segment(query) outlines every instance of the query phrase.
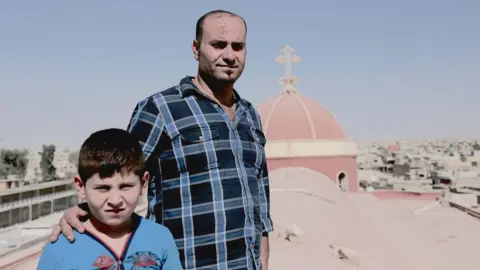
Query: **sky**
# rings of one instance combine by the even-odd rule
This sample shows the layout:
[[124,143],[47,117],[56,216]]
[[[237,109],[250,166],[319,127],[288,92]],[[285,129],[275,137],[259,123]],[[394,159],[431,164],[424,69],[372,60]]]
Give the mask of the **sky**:
[[480,31],[480,1],[422,0],[385,1],[381,0],[347,1],[264,0],[260,1],[157,1],[151,0],[83,1],[41,1],[1,0],[0,5],[0,147],[19,148],[40,148],[42,144],[54,144],[60,147],[78,148],[88,135],[97,130],[111,127],[126,128],[136,103],[146,97],[176,84],[186,75],[195,75],[197,68],[191,49],[197,19],[204,13],[214,9],[227,9],[244,17],[248,25],[246,69],[235,87],[244,98],[257,105],[281,93],[280,79],[285,68],[274,60],[288,43],[303,60],[293,66],[293,74],[301,79],[298,88],[303,95],[313,98],[331,111],[339,120],[350,138],[358,140],[386,140],[432,138],[480,138]]

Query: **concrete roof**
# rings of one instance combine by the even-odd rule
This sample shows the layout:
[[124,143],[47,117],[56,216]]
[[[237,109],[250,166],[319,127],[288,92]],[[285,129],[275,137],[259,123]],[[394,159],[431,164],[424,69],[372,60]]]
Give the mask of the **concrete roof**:
[[57,224],[61,217],[63,212],[39,218],[39,219],[19,225],[11,227],[5,229],[0,231],[0,256],[4,255],[4,254],[15,250],[22,245],[40,238],[47,236],[51,233],[52,228]]
[[306,169],[292,168],[275,171],[271,174],[272,195],[272,213],[277,232],[294,224],[302,230],[303,234],[296,243],[273,237],[271,245],[271,269],[352,269],[352,266],[334,256],[329,245],[343,246],[357,252],[361,262],[356,269],[422,270],[427,269],[454,269],[459,267],[463,270],[478,269],[476,245],[480,242],[480,223],[472,217],[452,208],[444,208],[435,201],[398,199],[382,200],[368,193],[343,193],[325,176]]
[[[276,229],[271,238],[270,268],[276,270],[299,269],[305,270],[328,269],[342,270],[355,269],[422,270],[429,269],[446,270],[454,269],[469,270],[478,269],[476,245],[480,242],[480,224],[478,220],[460,211],[439,205],[434,201],[397,199],[381,200],[369,193],[343,193],[324,175],[302,168],[288,168],[271,172],[271,187],[272,215]],[[34,269],[39,256],[33,251],[24,250],[13,255],[23,254],[24,258],[4,269]],[[359,264],[356,268],[338,257],[330,246],[346,248],[357,255]],[[292,228],[294,224],[304,233],[295,241],[289,242],[277,236],[284,228]],[[36,228],[58,222],[59,216],[52,216],[43,221],[37,220]],[[5,238],[8,233],[4,231],[0,236]],[[0,268],[4,265],[0,257]],[[33,221],[28,227],[36,225]],[[38,247],[36,253],[42,250]],[[22,235],[27,239],[29,235]]]
[[350,197],[358,207],[359,211],[375,225],[376,230],[392,243],[406,257],[415,264],[416,269],[455,269],[459,267],[463,270],[478,269],[477,247],[480,242],[480,224],[478,220],[462,212],[452,208],[441,206],[438,202],[414,200],[381,200],[369,198],[368,194],[351,194]]
[[[338,270],[351,269],[352,266],[334,256],[330,245],[346,247],[353,250],[361,255],[361,262],[357,269],[366,269],[413,270],[412,264],[381,235],[377,233],[372,224],[359,213],[356,207],[343,192],[339,189],[325,176],[307,169],[299,168],[275,170],[271,176],[271,183],[273,191],[271,196],[272,204],[272,215],[277,231],[295,224],[304,232],[300,244],[292,244],[280,238],[274,239],[271,245],[271,269],[333,269]],[[288,191],[281,192],[282,188]],[[287,255],[290,259],[284,259]]]

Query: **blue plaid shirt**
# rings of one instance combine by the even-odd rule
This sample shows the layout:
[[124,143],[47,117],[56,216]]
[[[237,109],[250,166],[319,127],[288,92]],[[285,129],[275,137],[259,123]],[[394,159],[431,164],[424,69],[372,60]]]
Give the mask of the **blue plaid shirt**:
[[146,217],[169,228],[173,235],[180,252],[181,261],[185,269],[261,269],[260,246],[262,234],[273,230],[269,206],[269,181],[264,148],[266,140],[262,130],[259,114],[250,102],[241,99],[235,91],[236,109],[233,123],[220,106],[201,92],[192,82],[192,77],[185,77],[178,85],[148,97],[137,104],[132,115],[128,129],[133,134],[137,136],[142,146],[146,159],[147,169],[151,175],[148,191],[149,210]]

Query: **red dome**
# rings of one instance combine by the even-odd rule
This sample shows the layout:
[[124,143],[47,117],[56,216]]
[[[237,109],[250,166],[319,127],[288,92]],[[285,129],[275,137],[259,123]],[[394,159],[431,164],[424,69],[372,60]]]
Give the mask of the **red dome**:
[[285,91],[279,96],[268,100],[264,103],[257,107],[261,117],[264,132],[268,140],[284,140],[307,139],[347,139],[344,130],[334,116],[324,107],[313,99],[303,96],[297,91]]

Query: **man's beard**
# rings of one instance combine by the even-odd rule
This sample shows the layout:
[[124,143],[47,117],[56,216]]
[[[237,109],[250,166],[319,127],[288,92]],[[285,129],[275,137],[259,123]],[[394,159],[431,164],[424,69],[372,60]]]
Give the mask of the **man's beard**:
[[218,77],[208,72],[203,71],[199,69],[199,74],[203,80],[207,83],[212,91],[223,91],[225,85],[233,84],[237,81],[241,74],[241,73],[236,75],[235,77],[228,78],[224,78]]

